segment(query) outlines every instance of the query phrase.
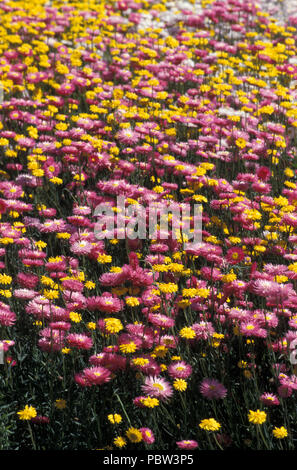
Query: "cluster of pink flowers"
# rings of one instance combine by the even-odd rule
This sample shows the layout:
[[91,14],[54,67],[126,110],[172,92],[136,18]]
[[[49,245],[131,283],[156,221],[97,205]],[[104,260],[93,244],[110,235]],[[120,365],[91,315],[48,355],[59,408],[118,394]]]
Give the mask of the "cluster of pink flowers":
[[[15,344],[19,348],[30,330],[39,354],[72,368],[72,383],[81,393],[99,385],[106,395],[123,386],[130,412],[145,419],[148,408],[179,409],[176,399],[192,413],[198,399],[206,406],[224,406],[233,397],[231,387],[257,376],[257,403],[264,407],[281,406],[283,400],[292,398],[297,388],[297,377],[290,361],[290,345],[297,337],[297,264],[296,107],[296,20],[291,18],[286,28],[277,25],[252,2],[233,0],[207,2],[200,10],[186,1],[167,11],[166,2],[124,0],[112,2],[92,2],[80,11],[71,3],[58,7],[44,3],[31,14],[22,6],[2,2],[0,8],[7,30],[0,48],[0,73],[3,78],[3,101],[0,105],[0,305],[1,349],[11,364]],[[143,208],[143,226],[150,228],[150,207],[182,209],[186,204],[202,206],[202,242],[186,245],[167,213],[168,231],[165,237],[159,224],[152,239],[123,236],[122,230],[136,221],[137,208]],[[178,449],[197,449],[199,441],[181,436],[195,432],[185,422],[174,439]],[[96,234],[96,208],[103,203],[112,209],[100,238]],[[157,438],[145,421],[140,429],[143,442],[152,446]],[[40,414],[34,422],[52,423]],[[117,207],[118,196],[125,198],[124,207]],[[10,32],[7,23],[23,25]],[[273,367],[261,364],[262,359],[273,362]],[[191,215],[190,226],[193,231],[195,220]],[[229,441],[221,434],[221,443]]]

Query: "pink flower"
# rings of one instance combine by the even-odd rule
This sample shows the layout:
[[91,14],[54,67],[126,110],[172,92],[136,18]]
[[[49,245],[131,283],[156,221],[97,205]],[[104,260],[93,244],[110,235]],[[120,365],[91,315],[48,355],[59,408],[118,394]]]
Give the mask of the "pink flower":
[[84,287],[83,283],[77,280],[75,280],[69,279],[71,280],[66,280],[62,281],[62,287],[70,291],[73,291],[82,292]]
[[89,297],[87,300],[87,308],[92,311],[97,310],[108,313],[117,313],[122,310],[123,306],[123,302],[116,295],[112,295],[112,294],[108,292],[104,292],[101,296],[97,296]]
[[101,385],[111,380],[111,371],[104,367],[98,366],[94,367],[83,369],[82,376],[87,386],[97,385]]
[[196,335],[195,339],[201,339],[206,340],[210,338],[215,331],[214,327],[212,326],[211,322],[210,322],[200,321],[202,322],[192,324],[192,329],[195,331]]
[[12,326],[15,322],[17,318],[14,312],[10,311],[9,307],[8,309],[5,309],[1,310],[0,308],[0,325],[3,326]]
[[[161,373],[161,367],[157,363],[149,354],[145,355],[146,354],[143,354],[135,356],[131,360],[131,367],[138,370],[142,372],[143,374],[152,376],[153,375],[155,376]],[[138,360],[141,359],[141,361]]]
[[145,381],[141,388],[143,392],[149,396],[158,398],[158,399],[162,400],[166,400],[172,396],[173,395],[173,391],[172,387],[169,382],[167,382],[164,378],[155,376],[150,376],[146,377]]
[[147,428],[148,427],[139,428],[139,429],[142,435],[143,441],[148,444],[150,444],[154,443],[155,439],[154,435],[151,429]]
[[163,314],[159,313],[150,313],[148,316],[148,321],[154,325],[158,326],[162,328],[171,328],[174,326],[175,322],[175,320]]
[[44,171],[47,178],[50,178],[55,177],[59,175],[62,169],[62,166],[60,162],[58,164],[52,157],[48,157],[46,161],[43,166]]
[[0,340],[0,351],[2,351],[6,352],[10,349],[9,348],[15,345],[15,342],[11,340]]
[[72,310],[84,308],[86,307],[86,299],[82,293],[69,290],[65,290],[62,295],[68,309],[68,310]]
[[55,351],[60,351],[64,346],[64,332],[58,330],[54,330],[50,328],[43,330],[44,335],[42,337],[38,342],[38,345],[42,351],[50,352]]
[[5,198],[10,199],[18,198],[22,195],[23,191],[23,188],[19,185],[14,184],[9,182],[3,182],[2,184],[1,182],[0,190],[3,194]]
[[[52,260],[47,262],[45,266],[48,271],[64,271],[67,267],[67,265],[65,260],[63,257],[59,257],[62,259]],[[58,228],[57,231],[59,231]]]
[[116,136],[118,140],[122,143],[126,145],[134,145],[138,142],[139,138],[139,134],[131,129],[132,128],[127,128],[119,131]]
[[17,275],[16,279],[18,283],[19,284],[23,287],[30,289],[34,289],[35,288],[39,281],[39,277],[36,275],[32,274],[28,274],[21,272],[20,271]]
[[31,422],[33,422],[37,424],[47,424],[51,421],[50,420],[48,417],[44,416],[36,416],[31,419]]
[[280,374],[279,376],[280,384],[287,387],[292,389],[293,390],[297,390],[297,376],[294,375],[288,376],[284,374]]
[[213,399],[224,399],[227,394],[227,389],[224,387],[225,386],[215,379],[205,378],[200,385],[200,391],[202,395],[206,398],[210,400]]
[[191,374],[192,372],[192,368],[190,365],[183,361],[178,361],[173,364],[168,365],[168,372],[171,377],[176,378],[180,378],[184,379],[188,378]]
[[251,321],[246,321],[240,325],[240,333],[248,337],[250,336],[259,337],[265,338],[267,335],[267,331],[259,326],[257,322],[253,320],[249,320]]
[[215,268],[205,267],[203,267],[200,271],[201,276],[207,280],[211,281],[215,281],[214,282],[219,280],[222,278],[222,274],[219,269]]
[[49,324],[49,328],[57,330],[68,331],[71,327],[71,323],[64,321],[57,321],[55,322],[50,322]]
[[286,385],[279,385],[277,390],[280,397],[282,398],[286,398],[290,397],[293,393],[293,389]]
[[113,372],[117,370],[123,370],[125,369],[127,364],[127,358],[119,355],[114,352],[103,352],[96,355],[91,356],[89,359],[90,364],[96,366],[100,366],[104,367]]
[[79,240],[81,241],[77,241],[70,246],[70,251],[76,255],[87,255],[91,252],[93,248],[93,244],[90,241],[86,240]]
[[229,264],[234,265],[239,263],[245,258],[245,254],[243,250],[239,247],[233,247],[228,250],[226,255],[226,259]]
[[263,167],[259,167],[256,173],[256,174],[258,177],[260,179],[265,182],[269,180],[271,175],[271,173],[268,167],[262,166]]
[[268,406],[279,405],[280,403],[278,399],[275,394],[269,393],[265,393],[260,396],[260,401],[264,404]]
[[14,295],[14,297],[27,300],[30,300],[39,295],[38,292],[31,289],[27,289],[23,288],[24,289],[15,289],[13,293]]
[[179,449],[183,449],[192,450],[197,448],[198,446],[198,442],[194,440],[183,440],[176,442],[176,443]]
[[162,335],[160,338],[160,344],[166,346],[166,348],[176,348],[178,343],[178,338],[172,335]]
[[112,273],[114,272],[109,273],[105,273],[101,275],[99,279],[99,283],[104,286],[117,286],[121,284],[126,280],[126,276],[124,272],[120,271],[122,272]]
[[72,333],[67,336],[67,340],[69,347],[71,347],[79,349],[85,349],[87,350],[92,348],[93,344],[93,342],[91,338],[84,334]]
[[40,231],[43,233],[47,233],[62,232],[66,230],[66,223],[61,219],[56,219],[50,220],[52,219],[46,219],[42,225],[41,224]]
[[154,341],[156,337],[153,328],[147,327],[144,325],[140,323],[141,324],[130,324],[126,325],[126,329],[138,342],[141,347],[145,349],[148,349],[152,347],[154,343]]

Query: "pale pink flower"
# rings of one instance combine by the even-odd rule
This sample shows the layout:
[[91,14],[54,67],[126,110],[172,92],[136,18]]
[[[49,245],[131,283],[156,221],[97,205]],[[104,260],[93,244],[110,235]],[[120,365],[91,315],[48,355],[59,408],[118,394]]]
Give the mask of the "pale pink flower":
[[158,398],[158,399],[162,400],[166,400],[170,398],[173,394],[173,389],[169,382],[167,382],[164,378],[155,376],[149,376],[145,378],[145,381],[141,388],[144,393],[149,396]]
[[225,398],[227,394],[227,389],[224,387],[225,386],[215,379],[205,378],[200,385],[200,391],[202,395],[206,398],[210,400],[213,399],[221,399]]

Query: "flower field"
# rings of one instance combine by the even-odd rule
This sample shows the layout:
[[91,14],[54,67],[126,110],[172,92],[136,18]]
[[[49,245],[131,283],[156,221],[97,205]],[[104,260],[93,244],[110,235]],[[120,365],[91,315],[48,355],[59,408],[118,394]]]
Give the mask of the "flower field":
[[[254,1],[78,0],[6,0],[0,1],[0,155],[0,450],[165,450],[294,450],[297,442],[297,227],[297,16],[281,24]],[[181,231],[187,220],[181,221],[178,231],[167,213],[168,237],[158,224],[154,237],[126,236],[125,227],[135,221],[138,208],[144,209],[144,225],[149,226],[150,207],[202,207],[202,243],[187,243]],[[112,211],[99,238],[95,230],[99,220],[97,208],[104,203]],[[112,234],[107,225],[121,219],[125,237],[118,227]],[[196,217],[187,218],[193,234]],[[124,199],[124,208],[116,205],[119,197]]]

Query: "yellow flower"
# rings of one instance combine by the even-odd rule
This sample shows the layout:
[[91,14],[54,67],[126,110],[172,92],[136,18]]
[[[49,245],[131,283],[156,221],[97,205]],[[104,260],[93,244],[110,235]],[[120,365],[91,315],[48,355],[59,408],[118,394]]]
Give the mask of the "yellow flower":
[[69,316],[70,320],[74,322],[75,323],[80,323],[82,319],[82,318],[81,314],[80,314],[76,312],[73,311],[69,313]]
[[5,274],[0,274],[0,284],[11,284],[12,280],[12,277]]
[[153,357],[158,357],[162,358],[165,357],[168,351],[168,349],[163,345],[160,345],[156,346],[152,354]]
[[69,354],[71,350],[70,348],[64,348],[60,351],[64,354]]
[[234,273],[232,269],[231,272],[222,276],[222,282],[227,283],[231,282],[237,279],[237,277],[235,273]]
[[56,399],[55,404],[56,408],[61,409],[65,409],[66,407],[66,400],[62,399]]
[[195,331],[190,327],[185,327],[181,329],[179,333],[182,338],[190,339],[194,339],[196,335]]
[[158,399],[153,397],[152,397],[149,396],[142,399],[141,398],[141,402],[145,407],[149,408],[153,408],[160,405],[158,404],[160,403]]
[[213,418],[208,418],[210,419],[205,419],[200,422],[199,427],[207,431],[217,431],[219,430],[221,426],[219,422],[218,422]]
[[276,204],[280,206],[287,206],[289,202],[287,198],[282,196],[277,197],[279,198],[274,198],[275,205]]
[[6,244],[10,244],[14,243],[14,239],[9,237],[2,237],[4,238],[0,238],[0,243],[6,245]]
[[109,414],[108,416],[108,420],[113,424],[117,424],[121,422],[122,420],[122,419],[121,415],[114,413],[116,414]]
[[156,272],[168,272],[168,266],[161,264],[154,264],[153,266],[153,270]]
[[91,289],[90,290],[95,288],[96,286],[96,284],[95,283],[91,281],[87,281],[85,284],[85,286],[87,289]]
[[121,353],[134,353],[136,351],[137,347],[137,346],[132,340],[132,342],[125,344],[120,344],[119,348]]
[[290,264],[288,267],[288,270],[292,271],[296,273],[297,273],[297,263],[292,263],[294,264]]
[[126,435],[130,442],[134,443],[138,443],[142,441],[142,434],[138,429],[131,427],[126,431]]
[[[60,185],[64,182],[63,181],[61,178],[57,177],[53,177],[48,180],[54,184]],[[67,238],[69,238],[68,236]]]
[[9,290],[0,290],[0,295],[4,296],[4,297],[8,298],[12,297],[12,292]]
[[246,147],[246,142],[244,138],[238,138],[235,143],[237,144],[235,145],[242,149]]
[[141,305],[140,304],[140,303],[137,297],[127,297],[126,296],[125,301],[127,305],[132,307],[137,306]]
[[32,175],[38,177],[42,177],[44,174],[44,170],[42,169],[33,169],[32,171]]
[[140,357],[138,358],[133,358],[132,361],[134,365],[139,366],[144,366],[148,364],[149,364],[149,359]]
[[120,320],[116,318],[106,318],[104,319],[106,331],[109,333],[111,333],[115,334],[122,330],[123,328],[123,326]]
[[47,243],[40,240],[41,241],[38,241],[34,242],[35,246],[40,250],[41,250],[47,246]]
[[266,420],[267,415],[266,414],[265,412],[258,409],[259,410],[254,411],[250,410],[248,416],[249,422],[250,422],[254,424],[263,424]]
[[272,432],[275,438],[276,437],[278,439],[282,439],[288,436],[288,433],[285,427],[283,426],[281,427],[275,427]]
[[50,287],[54,288],[55,284],[55,283],[52,278],[48,277],[44,275],[41,278],[41,283],[44,285],[50,286]]
[[173,361],[180,361],[181,360],[181,356],[172,356],[171,359]]
[[178,286],[174,283],[158,283],[158,287],[161,292],[164,293],[173,293],[177,291],[178,290]]
[[292,178],[294,176],[294,172],[291,168],[287,167],[284,171],[285,176],[289,178]]
[[252,377],[253,376],[251,371],[249,370],[244,370],[243,375],[246,377],[244,378],[251,379]]
[[97,258],[97,261],[101,264],[111,263],[112,261],[112,257],[109,255],[103,254],[99,254]]
[[173,383],[173,385],[174,389],[175,389],[182,392],[186,390],[187,388],[187,382],[183,379],[175,379]]
[[122,268],[117,266],[113,266],[112,268],[111,266],[110,272],[113,273],[118,273],[122,272]]
[[45,289],[43,292],[44,297],[48,299],[48,300],[57,299],[59,298],[59,291],[51,289],[49,290]]
[[156,185],[153,189],[154,192],[158,193],[162,193],[164,190],[164,188],[162,186],[158,185],[157,187]]
[[26,405],[24,409],[16,413],[19,415],[19,419],[22,420],[30,420],[35,417],[36,417],[37,413],[36,409],[34,407]]
[[115,446],[121,448],[125,446],[126,446],[127,442],[123,437],[119,436],[115,438],[114,441],[113,440]]

